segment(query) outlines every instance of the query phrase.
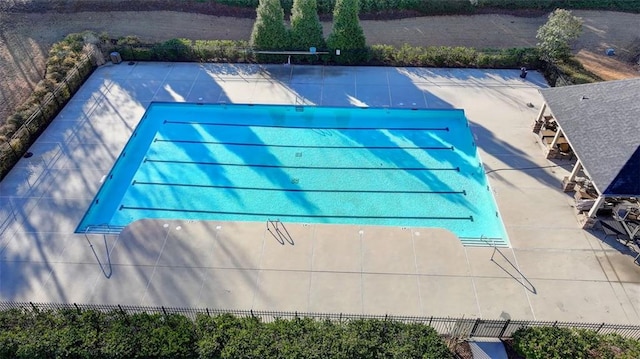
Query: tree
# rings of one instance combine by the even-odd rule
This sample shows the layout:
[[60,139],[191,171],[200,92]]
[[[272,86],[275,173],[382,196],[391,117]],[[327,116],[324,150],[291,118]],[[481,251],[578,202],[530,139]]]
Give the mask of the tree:
[[327,40],[327,45],[330,51],[335,54],[335,50],[340,50],[340,55],[335,57],[336,62],[346,64],[357,63],[365,60],[368,55],[364,33],[359,23],[358,12],[359,7],[358,0],[337,0],[334,10],[333,17],[333,29]]
[[[284,24],[284,12],[279,0],[260,0],[257,10],[257,16],[252,31],[250,41],[250,46],[256,50],[282,50],[288,48],[288,38],[287,31]],[[268,60],[272,57],[264,56],[256,56],[260,59]]]
[[291,23],[290,40],[291,50],[306,51],[311,47],[322,48],[326,47],[323,35],[323,29],[318,16],[316,0],[294,0],[290,19]]
[[573,16],[570,11],[562,9],[557,9],[550,14],[547,22],[539,28],[536,37],[540,42],[537,44],[540,49],[543,60],[550,61],[564,60],[570,57],[571,52],[569,42],[578,38],[582,31],[582,19],[578,17]]

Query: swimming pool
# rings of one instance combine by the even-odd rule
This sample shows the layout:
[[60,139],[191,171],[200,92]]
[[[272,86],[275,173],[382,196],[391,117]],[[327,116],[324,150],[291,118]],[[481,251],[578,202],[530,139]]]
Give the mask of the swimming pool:
[[152,103],[129,140],[77,228],[78,233],[97,226],[123,227],[136,220],[146,218],[235,221],[262,221],[279,219],[284,222],[326,223],[447,228],[470,244],[481,238],[505,245],[507,239],[463,110],[425,110],[262,105]]

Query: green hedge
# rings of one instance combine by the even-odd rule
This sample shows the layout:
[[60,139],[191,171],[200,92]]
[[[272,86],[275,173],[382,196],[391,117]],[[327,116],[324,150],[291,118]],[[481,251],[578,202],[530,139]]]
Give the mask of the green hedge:
[[441,67],[491,68],[519,68],[523,66],[536,69],[542,66],[537,49],[531,48],[489,49],[482,50],[463,47],[417,47],[406,45],[399,48],[387,45],[375,45],[371,47],[372,63],[377,65],[398,66]]
[[[602,81],[599,77],[589,72],[576,59],[571,59],[551,65],[540,60],[538,48],[479,49],[460,47],[418,47],[406,45],[399,47],[387,45],[374,45],[363,49],[341,50],[341,56],[363,59],[351,64],[359,65],[433,67],[515,69],[522,67],[542,70],[551,86],[559,85],[578,84]],[[256,62],[257,60],[248,50],[249,46],[246,41],[235,41],[174,39],[161,44],[144,44],[134,37],[128,37],[119,40],[114,50],[119,51],[124,59],[128,61],[186,61],[209,62]],[[332,54],[327,56],[305,57],[305,62],[329,64],[337,63],[336,57]],[[287,61],[287,55],[271,55],[269,61],[275,63],[283,63]]]
[[126,314],[117,311],[109,312],[65,310],[53,311],[30,311],[11,310],[0,312],[0,358],[195,358],[386,358],[424,358],[445,359],[454,357],[442,339],[433,328],[420,324],[410,324],[381,320],[357,320],[345,322],[318,321],[306,318],[287,320],[277,320],[271,323],[264,323],[254,318],[239,318],[229,315],[213,316],[200,315],[193,321],[181,315],[139,314]]
[[49,53],[46,65],[46,77],[37,84],[32,95],[9,116],[0,127],[0,180],[5,176],[63,107],[91,73],[95,67],[83,50],[86,36],[92,36],[88,33],[69,34],[64,40],[53,45]]
[[[360,0],[360,11],[364,13],[373,13],[382,11],[411,10],[430,15],[449,14],[470,14],[483,9],[503,9],[512,10],[529,9],[550,11],[557,8],[572,9],[590,9],[635,12],[640,12],[640,1],[634,0]],[[254,8],[258,6],[258,0],[213,0],[219,3],[233,6]],[[320,13],[329,14],[333,11],[336,0],[318,0],[318,9]],[[281,0],[282,6],[287,13],[291,11],[293,0]]]
[[[523,66],[534,69],[543,68],[543,64],[539,59],[539,54],[536,48],[479,49],[460,47],[417,47],[406,45],[399,47],[387,45],[374,45],[365,49],[342,50],[340,56],[358,57],[365,59],[354,64],[356,65],[405,66],[436,67],[505,68],[519,68]],[[162,44],[144,44],[131,36],[118,41],[117,45],[112,49],[120,52],[125,61],[175,61],[218,62],[256,62],[255,58],[248,49],[248,43],[244,41],[220,41],[216,40],[196,41],[181,39],[170,40]],[[334,56],[320,56],[316,62],[331,63]],[[274,62],[278,63],[287,61],[287,55],[276,55]],[[176,42],[181,45],[175,47]],[[351,52],[358,53],[354,56]]]
[[482,7],[508,9],[531,9],[552,10],[557,8],[572,9],[592,9],[635,12],[640,12],[640,2],[635,0],[525,0],[478,0],[478,6]]
[[181,61],[204,62],[232,62],[237,63],[252,62],[256,60],[251,53],[247,51],[250,44],[246,41],[220,40],[203,40],[175,39],[169,40],[163,43],[155,44],[149,44],[141,42],[136,36],[128,36],[118,40],[115,46],[108,49],[110,51],[118,51],[124,61]]
[[621,337],[616,334],[599,335],[595,331],[550,327],[521,328],[513,334],[513,345],[518,354],[528,359],[563,359],[567,358],[578,359],[598,359],[602,358],[621,359],[635,359],[640,358],[640,341]]

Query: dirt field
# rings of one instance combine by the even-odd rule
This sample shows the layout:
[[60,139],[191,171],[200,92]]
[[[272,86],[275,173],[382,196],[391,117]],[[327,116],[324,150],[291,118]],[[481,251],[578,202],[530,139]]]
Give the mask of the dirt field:
[[[66,8],[55,11],[19,13],[0,12],[0,121],[17,105],[27,97],[33,87],[43,76],[46,55],[51,44],[63,38],[66,34],[85,30],[106,31],[113,37],[128,35],[137,35],[143,39],[153,41],[181,37],[196,39],[248,39],[254,20],[244,17],[221,17],[210,15],[168,11],[122,11],[76,12]],[[422,17],[383,21],[365,20],[361,22],[369,44],[382,44],[401,45],[405,43],[422,46],[439,45],[449,46],[498,47],[535,46],[537,28],[546,21],[546,17],[519,17],[508,15],[489,14],[487,15]],[[640,51],[640,15],[597,11],[574,11],[574,15],[584,18],[584,33],[574,46],[578,56],[588,68],[606,79],[617,79],[640,75],[634,64]],[[604,56],[604,50],[608,48],[615,48],[617,56],[613,57]],[[330,31],[331,23],[324,23],[326,34]]]

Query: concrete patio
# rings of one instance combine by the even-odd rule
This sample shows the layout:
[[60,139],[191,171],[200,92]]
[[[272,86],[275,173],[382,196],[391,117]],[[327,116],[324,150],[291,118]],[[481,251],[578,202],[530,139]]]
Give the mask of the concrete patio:
[[[215,308],[472,317],[601,322],[636,324],[640,319],[640,268],[623,246],[597,232],[580,230],[572,198],[559,190],[569,165],[546,160],[529,127],[543,100],[536,90],[547,85],[538,73],[530,72],[526,80],[519,79],[519,70],[448,69],[158,63],[121,64],[99,67],[29,151],[35,156],[22,160],[0,184],[0,301],[100,303]],[[273,236],[264,223],[141,220],[128,227],[121,235],[86,235],[72,233],[150,101],[173,101],[427,108],[463,108],[470,121],[512,248],[462,247],[453,235],[440,229],[344,226],[284,223],[292,241],[283,241]]]

